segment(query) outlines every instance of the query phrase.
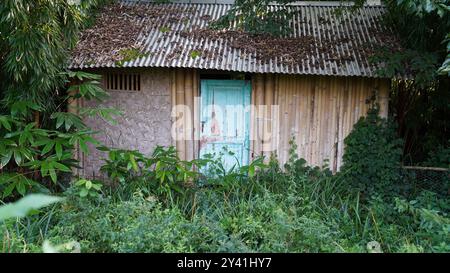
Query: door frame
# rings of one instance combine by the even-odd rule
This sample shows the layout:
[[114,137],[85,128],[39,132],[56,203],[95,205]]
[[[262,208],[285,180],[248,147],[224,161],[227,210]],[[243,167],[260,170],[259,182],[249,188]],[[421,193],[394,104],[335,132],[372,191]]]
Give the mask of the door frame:
[[[244,107],[251,106],[252,100],[252,80],[219,79],[200,79],[199,90],[199,95],[200,99],[198,115],[197,119],[199,124],[197,128],[199,128],[199,133],[200,139],[202,135],[202,120],[203,110],[205,106],[203,100],[204,92],[208,85],[235,86],[243,88],[244,103]],[[244,121],[244,133],[245,131],[244,149],[243,160],[240,164],[246,165],[250,163],[251,159],[251,144],[250,140],[251,134],[251,124],[252,120],[251,111],[245,112],[247,121]],[[196,157],[200,159],[201,146],[199,142]],[[201,143],[201,139],[197,140]]]

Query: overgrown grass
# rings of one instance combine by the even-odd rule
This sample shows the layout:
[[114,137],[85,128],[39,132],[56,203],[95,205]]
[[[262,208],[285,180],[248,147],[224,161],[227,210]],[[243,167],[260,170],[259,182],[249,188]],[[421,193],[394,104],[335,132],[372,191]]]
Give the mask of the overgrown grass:
[[379,252],[450,252],[449,222],[448,213],[450,208],[447,196],[427,191],[423,191],[414,196],[388,195],[374,195],[361,199],[359,193],[348,187],[345,174],[333,175],[327,171],[306,166],[304,160],[293,158],[282,171],[275,161],[260,166],[253,176],[238,173],[228,174],[233,178],[231,184],[221,185],[222,178],[207,179],[203,178],[185,188],[182,192],[172,190],[172,199],[168,201],[167,194],[149,191],[146,183],[155,183],[160,180],[139,181],[143,186],[134,185],[130,194],[124,194],[122,189],[120,198],[115,197],[113,191],[96,197],[81,198],[71,190],[65,204],[55,206],[42,214],[29,217],[20,221],[11,221],[3,224],[3,252],[36,252],[45,238],[56,244],[77,240],[81,245],[82,251],[89,252]]

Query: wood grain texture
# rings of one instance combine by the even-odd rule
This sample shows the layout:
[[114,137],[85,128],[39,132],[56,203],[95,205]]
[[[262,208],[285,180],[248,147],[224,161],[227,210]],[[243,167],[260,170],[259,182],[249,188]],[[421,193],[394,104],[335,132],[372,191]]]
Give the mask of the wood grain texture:
[[[334,172],[338,171],[342,163],[345,137],[350,133],[355,123],[366,114],[370,106],[368,101],[375,96],[380,106],[380,114],[383,118],[388,116],[389,86],[389,81],[380,79],[316,76],[302,76],[282,75],[270,76],[258,74],[254,80],[252,104],[259,106],[263,100],[266,105],[271,102],[279,107],[278,117],[274,119],[274,113],[269,111],[262,111],[253,116],[252,133],[261,132],[267,133],[264,126],[271,128],[279,139],[271,144],[272,150],[276,152],[280,163],[285,163],[289,158],[290,140],[295,139],[298,155],[312,165],[321,167],[325,164]],[[254,147],[255,157],[262,154],[269,157],[270,152],[260,148],[269,144],[260,140],[254,140]],[[272,120],[271,125],[260,120]]]
[[194,160],[198,155],[199,143],[198,145],[200,123],[198,118],[199,112],[198,106],[199,88],[199,83],[198,73],[196,70],[188,69],[172,69],[172,107],[177,105],[186,107],[177,118],[171,119],[176,133],[179,138],[178,140],[174,141],[179,156],[181,160]]

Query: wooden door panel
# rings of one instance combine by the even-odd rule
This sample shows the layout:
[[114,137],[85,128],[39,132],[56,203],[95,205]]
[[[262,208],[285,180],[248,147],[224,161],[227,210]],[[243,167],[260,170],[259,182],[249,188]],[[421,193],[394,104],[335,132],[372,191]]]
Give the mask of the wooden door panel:
[[217,157],[220,156],[226,169],[230,169],[235,165],[248,165],[249,153],[250,108],[249,110],[251,87],[249,81],[231,80],[203,80],[201,83],[201,103],[200,120],[201,124],[200,157],[210,154]]

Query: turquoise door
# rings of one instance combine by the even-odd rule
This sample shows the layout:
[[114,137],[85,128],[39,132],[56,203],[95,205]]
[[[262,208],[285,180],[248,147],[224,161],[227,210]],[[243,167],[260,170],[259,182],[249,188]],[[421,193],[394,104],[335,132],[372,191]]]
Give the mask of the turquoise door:
[[226,170],[230,170],[234,166],[239,166],[248,165],[249,161],[250,115],[250,104],[251,86],[249,81],[239,80],[201,80],[201,92],[200,131],[200,156],[201,158],[208,154],[221,159]]

